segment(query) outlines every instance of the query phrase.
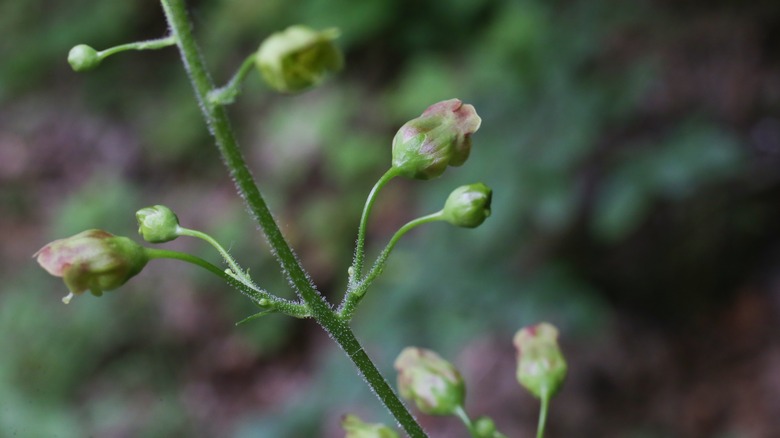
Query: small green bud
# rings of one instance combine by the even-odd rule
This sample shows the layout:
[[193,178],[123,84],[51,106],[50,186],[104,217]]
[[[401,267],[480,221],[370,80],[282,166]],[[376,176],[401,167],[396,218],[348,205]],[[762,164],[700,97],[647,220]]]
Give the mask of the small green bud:
[[401,175],[412,178],[426,180],[440,176],[448,166],[460,166],[468,159],[471,147],[471,135],[479,129],[482,121],[471,104],[463,104],[459,99],[451,99],[433,104],[418,117],[404,124],[395,135],[392,145],[392,166],[398,170]]
[[474,183],[476,184],[465,185],[457,188],[451,193],[446,201],[443,211],[443,218],[450,223],[456,226],[470,228],[474,228],[482,224],[491,213],[492,190],[483,183]]
[[380,423],[364,423],[358,416],[351,414],[343,416],[342,422],[342,426],[346,432],[345,438],[399,438],[398,434],[392,429]]
[[333,42],[339,35],[339,31],[334,28],[318,31],[300,25],[296,25],[271,35],[260,46],[255,56],[255,64],[270,87],[281,92],[297,92],[318,84],[324,80],[328,75],[341,69],[343,65],[343,57],[340,51]]
[[67,304],[74,295],[80,295],[89,289],[94,296],[101,296],[103,292],[116,289],[142,270],[148,259],[144,248],[128,238],[114,235],[102,230],[91,229],[67,238],[54,241],[46,245],[33,255],[39,264],[52,275],[62,278],[70,292],[62,301]]
[[491,418],[484,416],[480,416],[474,423],[474,430],[478,438],[493,438],[497,432],[496,427],[494,422]]
[[179,220],[175,213],[168,207],[161,205],[155,205],[155,206],[143,208],[136,212],[136,216],[139,226],[139,233],[145,241],[152,243],[164,243],[176,239],[179,235]]
[[548,323],[541,323],[536,325],[527,327],[520,330],[514,335],[514,344],[517,350],[517,376],[518,382],[536,397],[542,399],[548,399],[556,394],[564,382],[567,372],[567,365],[557,341],[558,331],[554,326]]
[[432,415],[452,415],[458,407],[463,405],[465,397],[465,384],[460,374],[454,366],[432,351],[414,347],[406,347],[395,360],[394,366],[398,373],[398,385],[401,396],[414,402],[421,412]]
[[73,47],[68,54],[68,61],[73,70],[77,72],[88,71],[97,67],[102,60],[95,49],[85,44],[81,44]]

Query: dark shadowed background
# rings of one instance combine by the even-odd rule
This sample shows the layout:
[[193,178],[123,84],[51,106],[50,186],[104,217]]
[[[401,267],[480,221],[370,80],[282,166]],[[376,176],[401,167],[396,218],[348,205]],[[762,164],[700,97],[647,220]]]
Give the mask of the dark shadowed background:
[[[456,97],[475,105],[483,119],[468,163],[431,182],[395,180],[380,196],[369,230],[371,255],[408,219],[439,209],[451,188],[480,180],[494,188],[493,217],[473,231],[432,223],[404,237],[353,323],[368,352],[392,381],[392,360],[407,344],[432,348],[459,366],[468,381],[468,411],[492,416],[509,437],[532,436],[539,404],[515,383],[512,334],[522,326],[546,319],[559,327],[571,374],[551,410],[549,437],[771,437],[780,425],[780,2],[741,1],[347,0],[205,0],[189,2],[203,53],[218,83],[224,83],[267,34],[295,23],[341,28],[347,69],[320,89],[296,96],[275,96],[252,74],[230,112],[250,165],[284,232],[324,294],[340,301],[364,197],[390,163],[390,140],[400,125],[436,101]],[[233,189],[203,123],[175,50],[130,52],[107,59],[96,71],[76,75],[64,61],[71,46],[83,42],[99,48],[165,35],[165,22],[155,1],[13,0],[0,3],[0,236],[0,436],[39,437],[339,437],[339,416],[352,411],[369,421],[392,421],[316,324],[273,315],[236,328],[234,323],[255,311],[250,302],[207,274],[175,262],[157,261],[122,288],[99,299],[85,295],[63,306],[64,284],[46,274],[29,257],[46,242],[93,227],[135,237],[135,210],[160,202],[176,210],[184,226],[205,230],[227,245],[263,288],[289,297],[289,288]],[[433,437],[466,436],[456,419],[420,417]],[[219,256],[200,242],[182,239],[166,245],[219,262]]]

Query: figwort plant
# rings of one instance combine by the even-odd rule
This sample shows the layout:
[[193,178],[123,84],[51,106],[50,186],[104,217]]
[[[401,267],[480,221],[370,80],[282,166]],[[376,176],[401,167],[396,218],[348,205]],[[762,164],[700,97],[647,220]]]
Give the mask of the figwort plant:
[[[414,227],[439,220],[461,227],[473,228],[482,224],[490,214],[492,190],[481,182],[455,188],[439,211],[411,220],[396,232],[370,267],[366,269],[365,250],[366,230],[372,207],[381,189],[396,176],[424,180],[438,177],[450,166],[462,166],[470,155],[472,136],[482,123],[473,106],[454,99],[435,103],[400,128],[392,141],[392,164],[369,193],[360,220],[353,262],[348,269],[348,287],[339,306],[331,304],[319,293],[282,234],[250,172],[232,132],[225,107],[237,99],[242,81],[256,67],[269,87],[283,93],[295,93],[314,87],[343,66],[343,56],[334,43],[339,33],[335,28],[321,31],[295,25],[268,37],[255,53],[249,56],[226,86],[218,87],[213,83],[200,56],[183,0],[160,0],[171,31],[167,36],[153,40],[126,44],[100,51],[83,44],[75,45],[67,59],[75,72],[96,69],[106,57],[128,50],[148,50],[177,46],[206,122],[238,192],[265,235],[280,266],[296,292],[297,300],[287,300],[262,289],[226,250],[207,233],[182,227],[174,211],[160,204],[137,211],[140,236],[148,243],[164,243],[185,235],[205,240],[217,250],[227,265],[226,270],[191,254],[142,246],[128,238],[93,229],[47,244],[34,257],[50,274],[61,277],[69,291],[65,303],[89,290],[95,296],[119,287],[142,270],[149,261],[160,258],[178,259],[201,267],[220,277],[263,309],[243,322],[271,313],[314,319],[346,353],[364,379],[410,437],[427,436],[368,356],[349,327],[351,319],[373,281],[381,274],[388,257],[401,237]],[[465,383],[455,367],[430,350],[408,347],[396,358],[399,394],[413,402],[422,413],[433,415],[454,415],[463,421],[472,437],[491,438],[503,437],[489,417],[471,420],[464,410]],[[546,323],[520,330],[514,339],[518,352],[517,378],[542,404],[537,436],[543,435],[549,401],[565,379],[566,365],[557,343],[557,329]],[[348,437],[395,437],[398,433],[384,425],[363,423],[357,416],[347,414],[342,423]]]

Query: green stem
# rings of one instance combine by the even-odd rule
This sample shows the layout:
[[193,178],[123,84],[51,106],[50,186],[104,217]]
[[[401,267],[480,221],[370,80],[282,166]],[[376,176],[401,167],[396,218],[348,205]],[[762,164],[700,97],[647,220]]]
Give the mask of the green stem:
[[247,273],[240,267],[232,256],[214,239],[208,234],[195,230],[189,229],[179,226],[176,231],[179,236],[188,236],[198,238],[205,241],[214,247],[220,254],[238,279],[251,287],[256,287],[256,286]]
[[174,35],[169,35],[169,36],[151,40],[129,43],[113,47],[97,52],[98,57],[102,60],[109,56],[125,51],[134,50],[152,50],[159,49],[175,45],[176,43],[176,39]]
[[455,415],[459,417],[466,427],[472,437],[478,437],[472,421],[468,416],[463,407],[459,405],[455,409]]
[[296,303],[280,298],[265,291],[244,283],[224,271],[211,263],[199,257],[186,253],[169,250],[153,248],[144,248],[145,253],[149,259],[172,259],[184,261],[201,267],[220,277],[230,285],[239,290],[259,306],[274,309],[274,310],[300,318],[309,317],[309,311],[305,304]]
[[362,272],[365,252],[365,239],[368,219],[374,203],[379,192],[391,179],[398,175],[397,170],[392,167],[384,174],[383,174],[374,186],[369,194],[363,209],[359,226],[358,235],[353,263],[350,272],[350,285],[354,285],[362,276]]
[[160,0],[172,34],[176,37],[182,59],[193,86],[205,120],[215,139],[217,147],[236,186],[238,193],[245,201],[252,215],[264,233],[279,263],[298,294],[308,307],[312,316],[333,338],[347,354],[379,398],[410,436],[414,438],[427,436],[414,418],[404,406],[365,353],[348,325],[337,316],[329,304],[317,291],[295,256],[281,232],[256,185],[236,142],[224,106],[207,105],[207,96],[214,86],[207,72],[191,30],[191,26],[183,0]]
[[538,423],[537,430],[536,438],[543,438],[545,429],[550,397],[545,394],[542,394],[541,401],[541,405]]
[[414,219],[403,226],[394,234],[379,256],[366,277],[358,282],[354,283],[345,296],[339,310],[339,316],[345,320],[350,320],[358,304],[375,278],[380,275],[391,252],[397,243],[407,232],[416,227],[431,222],[442,220],[443,212],[439,211],[431,214]]
[[226,85],[217,89],[210,91],[206,97],[210,105],[228,105],[234,102],[241,89],[241,84],[254,66],[255,62],[255,54],[253,53],[246,58],[239,69]]

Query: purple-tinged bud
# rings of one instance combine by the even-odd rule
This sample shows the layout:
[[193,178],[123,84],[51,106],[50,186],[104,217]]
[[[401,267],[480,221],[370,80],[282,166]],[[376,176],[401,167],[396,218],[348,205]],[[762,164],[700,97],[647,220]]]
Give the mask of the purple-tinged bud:
[[558,331],[554,326],[548,323],[542,323],[524,328],[517,332],[514,337],[514,344],[517,350],[517,376],[518,382],[536,397],[543,400],[554,396],[563,384],[567,373],[567,365],[557,341]]
[[401,175],[412,178],[425,180],[439,177],[448,166],[460,166],[468,159],[471,147],[471,135],[479,129],[482,121],[472,105],[464,104],[458,99],[450,99],[432,105],[418,117],[404,124],[395,135],[392,146],[392,165]]
[[255,64],[270,87],[281,92],[297,92],[318,84],[324,80],[328,75],[341,69],[343,65],[343,55],[333,42],[339,35],[339,31],[333,27],[319,32],[305,26],[297,25],[289,27],[283,31],[272,34],[262,43],[255,56]]
[[456,188],[449,196],[442,211],[444,219],[455,226],[470,228],[474,228],[482,224],[491,213],[492,190],[483,183],[476,183],[474,184],[466,185]]
[[89,289],[94,296],[101,296],[103,292],[115,289],[122,285],[129,279],[141,271],[148,261],[144,248],[128,238],[114,235],[102,230],[91,229],[67,238],[56,240],[44,246],[34,256],[42,267],[53,276],[62,277],[70,293],[62,300],[67,304],[74,295],[80,295]]
[[138,231],[145,241],[152,243],[164,243],[176,239],[179,235],[179,220],[175,213],[168,207],[161,205],[157,205],[141,209],[136,212],[136,216],[139,227]]
[[68,61],[73,70],[77,72],[88,71],[97,67],[101,62],[101,58],[96,50],[90,46],[84,44],[80,44],[73,47],[69,52],[68,57]]
[[394,366],[398,373],[398,384],[400,395],[405,398],[413,401],[421,412],[432,415],[451,415],[455,413],[457,408],[463,405],[465,398],[465,384],[458,370],[451,364],[432,351],[414,347],[406,347],[395,360]]
[[345,438],[399,438],[398,434],[392,429],[380,423],[365,423],[358,417],[352,414],[348,414],[343,417],[341,425],[346,432]]

